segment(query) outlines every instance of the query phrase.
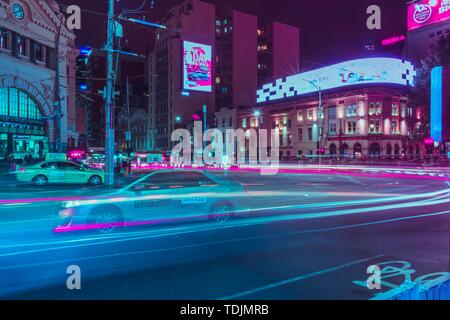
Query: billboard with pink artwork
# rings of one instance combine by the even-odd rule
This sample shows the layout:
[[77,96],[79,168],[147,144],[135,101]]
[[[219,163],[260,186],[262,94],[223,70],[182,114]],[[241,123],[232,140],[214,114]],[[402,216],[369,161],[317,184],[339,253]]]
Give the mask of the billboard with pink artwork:
[[448,20],[450,20],[450,0],[423,0],[409,5],[407,10],[408,27],[409,31],[413,30],[429,25]]
[[187,41],[183,41],[183,89],[195,91],[210,92],[212,91],[212,47],[209,45],[201,44]]

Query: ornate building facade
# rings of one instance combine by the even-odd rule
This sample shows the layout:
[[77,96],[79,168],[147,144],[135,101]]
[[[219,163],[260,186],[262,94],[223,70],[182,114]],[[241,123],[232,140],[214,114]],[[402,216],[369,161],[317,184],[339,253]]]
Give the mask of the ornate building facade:
[[[5,159],[9,157],[22,158],[27,155],[37,158],[43,157],[46,152],[66,149],[77,145],[77,112],[75,106],[75,63],[77,54],[74,48],[74,34],[66,28],[65,17],[55,0],[0,0],[0,159]],[[59,81],[57,81],[57,66],[59,70]],[[59,86],[59,98],[56,90]]]

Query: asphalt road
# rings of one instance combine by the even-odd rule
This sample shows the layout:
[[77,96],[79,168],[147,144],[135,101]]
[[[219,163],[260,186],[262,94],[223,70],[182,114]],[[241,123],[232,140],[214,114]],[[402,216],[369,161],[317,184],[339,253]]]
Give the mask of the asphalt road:
[[[67,234],[56,234],[51,231],[57,222],[55,208],[59,199],[86,191],[84,186],[52,186],[41,190],[31,186],[11,186],[0,191],[0,258],[0,298],[25,299],[369,299],[400,284],[409,276],[412,281],[431,274],[449,271],[449,187],[446,181],[429,179],[329,174],[279,174],[275,176],[261,176],[256,173],[230,173],[229,177],[243,184],[249,191],[261,196],[251,198],[250,214],[224,223],[188,223],[136,228],[104,235],[93,232],[78,232]],[[381,269],[391,266],[396,270],[384,279],[381,290],[370,290],[365,286],[368,276],[366,269],[371,265],[379,265]],[[78,265],[81,271],[81,290],[68,290],[66,268],[71,265]],[[40,202],[29,200],[31,196],[47,200]]]

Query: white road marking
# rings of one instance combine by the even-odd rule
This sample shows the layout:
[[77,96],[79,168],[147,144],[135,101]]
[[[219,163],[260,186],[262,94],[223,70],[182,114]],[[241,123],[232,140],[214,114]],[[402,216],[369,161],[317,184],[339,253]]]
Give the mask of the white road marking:
[[264,291],[289,284],[310,278],[333,272],[359,264],[384,257],[385,256],[381,254],[367,258],[350,262],[345,264],[340,265],[317,271],[288,279],[263,286],[249,290],[219,298],[218,300],[232,300],[240,298],[260,292]]

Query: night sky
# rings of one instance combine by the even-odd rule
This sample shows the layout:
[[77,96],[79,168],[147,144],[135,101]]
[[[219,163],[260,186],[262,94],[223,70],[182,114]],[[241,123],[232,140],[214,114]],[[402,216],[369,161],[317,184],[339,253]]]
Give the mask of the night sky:
[[[328,64],[360,57],[362,45],[366,39],[373,37],[387,37],[406,33],[406,0],[269,0],[205,0],[220,6],[225,3],[235,9],[262,17],[298,26],[301,33],[301,57],[303,65],[316,64]],[[78,4],[84,11],[82,15],[82,30],[77,32],[77,45],[90,45],[98,48],[105,40],[106,34],[106,22],[107,0],[58,0],[62,4]],[[130,48],[136,51],[145,52],[147,46],[151,47],[153,40],[153,32],[140,27],[126,26],[124,31]],[[128,15],[140,19],[144,14],[148,20],[157,20],[171,7],[182,2],[181,0],[154,0],[154,8],[150,7],[150,0],[148,0],[143,13]],[[373,4],[380,5],[382,12],[382,31],[371,31],[366,28],[367,13],[366,8]],[[144,0],[117,0],[117,13],[122,8],[133,9],[138,8]],[[103,14],[94,14],[89,11],[99,12]]]

